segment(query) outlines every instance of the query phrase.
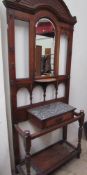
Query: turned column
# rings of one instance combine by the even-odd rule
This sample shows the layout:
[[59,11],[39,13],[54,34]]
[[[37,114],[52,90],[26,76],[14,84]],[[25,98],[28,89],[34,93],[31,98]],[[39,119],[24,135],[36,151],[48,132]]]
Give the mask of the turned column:
[[31,141],[30,132],[29,131],[25,131],[24,141],[25,153],[25,163],[27,174],[28,175],[30,175],[30,167],[31,155],[30,155]]
[[80,158],[81,148],[81,143],[82,133],[82,129],[84,121],[84,115],[85,117],[84,111],[80,111],[80,116],[81,116],[79,120],[78,119],[79,123],[78,136],[78,147],[77,145],[78,152],[77,157]]
[[67,126],[64,126],[63,129],[63,140],[66,141],[67,139]]

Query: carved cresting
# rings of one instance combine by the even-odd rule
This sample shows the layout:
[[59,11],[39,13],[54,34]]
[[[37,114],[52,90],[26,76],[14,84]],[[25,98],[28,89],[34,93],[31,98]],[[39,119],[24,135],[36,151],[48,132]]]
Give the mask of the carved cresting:
[[58,16],[59,21],[63,21],[67,23],[69,23],[73,25],[76,23],[76,17],[74,17],[71,15],[69,10],[65,3],[64,4],[63,0],[48,0],[50,1],[44,0],[5,0],[3,1],[6,7],[16,9],[30,13],[35,13],[35,12],[45,8],[46,9],[51,11],[56,14],[57,18]]

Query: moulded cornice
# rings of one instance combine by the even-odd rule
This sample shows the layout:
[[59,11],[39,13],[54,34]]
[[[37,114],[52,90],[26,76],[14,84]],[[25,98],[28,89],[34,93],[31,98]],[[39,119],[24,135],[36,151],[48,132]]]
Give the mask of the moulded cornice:
[[50,11],[56,15],[59,21],[60,21],[73,25],[76,23],[76,17],[73,17],[70,12],[68,8],[64,2],[63,0],[4,0],[3,2],[7,9],[8,8],[14,9],[29,13],[34,14],[38,11],[42,9],[44,9],[42,10],[46,9]]

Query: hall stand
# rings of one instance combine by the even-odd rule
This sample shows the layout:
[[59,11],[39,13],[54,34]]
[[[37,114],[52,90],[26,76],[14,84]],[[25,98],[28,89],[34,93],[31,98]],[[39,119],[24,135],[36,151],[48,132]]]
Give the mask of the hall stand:
[[[9,64],[10,86],[11,106],[13,137],[14,154],[16,167],[21,175],[45,175],[49,174],[67,162],[74,157],[80,158],[81,149],[81,145],[82,129],[84,121],[84,111],[80,111],[80,113],[76,113],[75,110],[76,108],[71,106],[68,104],[69,98],[70,76],[71,65],[72,49],[72,45],[74,26],[77,22],[76,17],[73,17],[65,3],[61,0],[6,0],[2,0],[5,6],[7,11],[8,37],[8,60]],[[32,140],[57,130],[59,127],[63,129],[62,139],[56,143],[34,154],[31,154]],[[79,125],[78,134],[78,144],[76,147],[67,141],[67,126],[72,123],[78,121]],[[19,134],[23,140],[25,151],[25,159],[21,161],[19,142]],[[18,95],[21,91],[26,97],[26,100],[28,95],[30,103],[23,105],[19,104]],[[36,96],[34,96],[34,89],[39,86],[43,92],[43,96],[40,95],[39,102],[36,97],[36,103],[34,100]],[[52,85],[54,88],[54,94],[50,100],[47,99],[47,88]],[[20,124],[24,123],[22,122],[27,122],[30,127],[23,129]],[[60,96],[59,88],[64,86],[64,92],[62,96]],[[34,130],[30,130],[33,126]],[[23,51],[26,51],[25,56]],[[21,41],[22,35],[23,33],[23,37]],[[20,65],[19,60],[21,60]],[[42,42],[41,37],[43,40]]]

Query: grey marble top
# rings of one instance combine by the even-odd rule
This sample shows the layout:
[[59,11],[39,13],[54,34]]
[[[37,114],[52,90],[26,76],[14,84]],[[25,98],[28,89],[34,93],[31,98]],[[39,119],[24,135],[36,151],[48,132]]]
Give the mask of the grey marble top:
[[41,120],[44,120],[50,118],[54,116],[58,116],[71,111],[75,110],[75,108],[67,104],[60,102],[55,102],[47,105],[45,105],[38,107],[33,108],[28,110],[28,112],[36,117]]

